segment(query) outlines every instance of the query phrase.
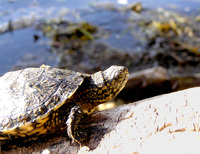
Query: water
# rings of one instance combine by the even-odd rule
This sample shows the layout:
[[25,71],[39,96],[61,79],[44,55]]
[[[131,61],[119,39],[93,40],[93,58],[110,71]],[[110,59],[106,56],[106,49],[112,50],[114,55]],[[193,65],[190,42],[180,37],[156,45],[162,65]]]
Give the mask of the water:
[[[33,63],[35,63],[34,65],[38,66],[45,62],[45,63],[50,64],[54,64],[56,63],[56,59],[50,58],[54,55],[53,54],[48,52],[48,38],[44,37],[40,30],[38,31],[30,27],[31,28],[20,29],[12,32],[8,32],[0,35],[0,74],[2,74],[6,72],[11,69],[12,66],[16,65],[24,58],[27,64],[33,65]],[[34,39],[34,35],[40,36],[39,37],[39,38],[36,42]]]
[[[59,0],[51,1],[51,2],[47,0],[40,1],[36,0],[17,0],[19,1],[11,0],[0,0],[0,15],[1,23],[6,22],[11,19],[15,19],[22,16],[27,16],[33,14],[36,16],[50,15],[51,16],[58,15],[60,10],[64,8],[72,9],[75,10],[80,9],[87,8],[91,5],[97,3],[108,2],[112,2],[116,4],[121,4],[121,5],[130,3],[139,2],[135,0],[72,0]],[[145,8],[153,8],[162,7],[166,9],[176,10],[176,11],[184,13],[190,13],[197,12],[199,13],[200,0],[166,0],[157,0],[156,2],[152,0],[139,0]]]
[[[0,75],[12,69],[13,66],[18,64],[23,58],[29,61],[29,65],[39,65],[43,63],[52,65],[52,66],[56,65],[56,60],[53,54],[48,51],[49,41],[41,32],[29,27],[30,28],[21,29],[11,32],[7,32],[0,35]],[[17,1],[13,0],[0,0],[0,27],[7,25],[10,20],[14,22],[21,19],[27,20],[31,18],[37,19],[59,17],[60,15],[65,13],[68,14],[74,10],[87,9],[92,5],[96,3],[109,2],[106,0],[57,0],[53,1],[41,0],[43,1],[33,0],[28,1],[26,0],[19,0]],[[199,8],[200,4],[200,0],[167,0],[157,0],[156,2],[152,0],[139,0],[144,8],[153,8],[162,7],[166,9],[194,16],[199,14],[200,12]],[[108,0],[118,5],[122,5],[135,2],[137,2],[133,0]],[[33,35],[37,34],[40,39],[36,42],[34,42]],[[111,39],[110,42],[115,41],[115,39]]]

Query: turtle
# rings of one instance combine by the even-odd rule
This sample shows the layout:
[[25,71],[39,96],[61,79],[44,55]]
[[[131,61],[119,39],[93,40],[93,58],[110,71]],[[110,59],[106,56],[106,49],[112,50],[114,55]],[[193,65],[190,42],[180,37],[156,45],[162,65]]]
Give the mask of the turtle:
[[123,66],[118,66],[114,65],[103,71],[100,71],[93,74],[86,74],[65,69],[53,68],[43,64],[41,67],[35,68],[27,68],[20,70],[9,72],[0,77],[0,141],[12,140],[18,138],[37,136],[44,134],[48,134],[61,131],[66,131],[69,137],[75,142],[80,143],[85,140],[87,135],[82,131],[80,129],[79,125],[80,121],[84,121],[84,117],[92,113],[96,109],[99,104],[109,101],[115,97],[124,87],[128,79],[129,74],[127,68]]

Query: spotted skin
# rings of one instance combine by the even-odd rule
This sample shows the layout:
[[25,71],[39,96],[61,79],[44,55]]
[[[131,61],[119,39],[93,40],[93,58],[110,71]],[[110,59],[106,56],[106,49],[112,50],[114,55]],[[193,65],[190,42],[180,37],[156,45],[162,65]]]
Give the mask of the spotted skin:
[[100,71],[94,74],[90,75],[63,69],[53,68],[44,65],[39,68],[29,68],[22,70],[7,73],[0,78],[0,132],[0,140],[7,140],[15,138],[24,137],[43,134],[47,134],[62,130],[65,131],[67,130],[68,136],[77,142],[83,141],[86,136],[77,125],[83,119],[84,115],[92,113],[96,106],[110,100],[116,96],[126,84],[128,77],[128,69],[122,66],[112,66],[104,71]]

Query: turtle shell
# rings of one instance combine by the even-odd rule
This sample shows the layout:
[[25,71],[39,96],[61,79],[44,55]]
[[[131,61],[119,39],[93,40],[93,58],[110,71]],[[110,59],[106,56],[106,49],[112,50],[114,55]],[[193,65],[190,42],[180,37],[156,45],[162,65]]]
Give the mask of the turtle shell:
[[[84,75],[73,71],[54,68],[44,66],[39,68],[25,68],[27,69],[7,73],[0,78],[0,127],[0,139],[5,139],[11,136],[17,136],[15,135],[23,136],[22,133],[27,134],[28,131],[34,133],[36,126],[38,130],[41,134],[43,130],[38,129],[42,129],[38,126],[45,123],[48,119],[49,114],[55,111],[68,101],[65,100],[70,99],[82,83],[84,79]],[[9,136],[5,136],[5,134],[9,134]]]

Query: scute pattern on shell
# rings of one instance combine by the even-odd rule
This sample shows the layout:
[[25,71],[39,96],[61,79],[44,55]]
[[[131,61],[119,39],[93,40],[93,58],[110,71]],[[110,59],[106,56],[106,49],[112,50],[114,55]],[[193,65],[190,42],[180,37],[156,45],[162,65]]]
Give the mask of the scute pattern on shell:
[[72,96],[77,89],[82,83],[84,79],[81,74],[73,71],[47,67],[42,67],[38,68],[29,68],[22,70],[13,72],[9,72],[0,78],[0,114],[0,132],[7,131],[14,128],[19,127],[23,128],[24,124],[30,121],[34,121],[49,113],[52,110],[56,110],[60,106],[61,106],[64,101]]

